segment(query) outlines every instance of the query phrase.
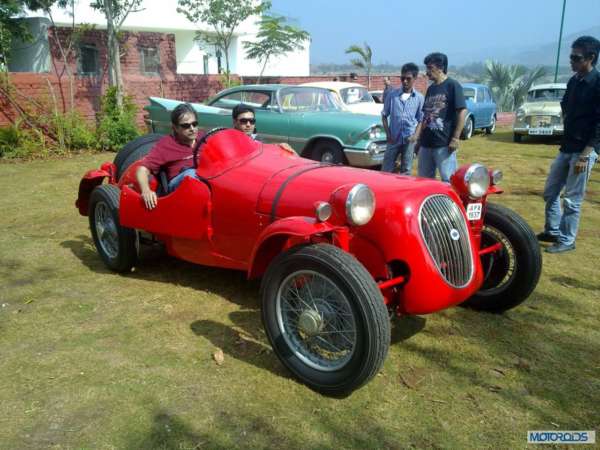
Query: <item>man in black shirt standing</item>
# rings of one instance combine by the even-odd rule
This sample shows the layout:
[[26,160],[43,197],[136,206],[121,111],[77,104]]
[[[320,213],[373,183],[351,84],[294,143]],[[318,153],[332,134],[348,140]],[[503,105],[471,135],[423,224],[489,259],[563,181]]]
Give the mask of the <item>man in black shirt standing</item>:
[[[566,91],[561,103],[564,125],[564,132],[559,153],[552,164],[544,189],[545,211],[545,227],[543,232],[538,235],[538,240],[555,244],[545,249],[549,253],[559,253],[575,249],[575,240],[578,228],[581,205],[585,194],[586,186],[593,166],[597,159],[600,148],[600,74],[596,69],[600,47],[600,42],[593,37],[583,36],[574,41],[570,57],[571,68],[576,73],[568,82]],[[560,194],[564,187],[563,212],[560,207]]]
[[459,137],[463,129],[466,115],[466,105],[462,87],[458,82],[447,76],[448,59],[446,55],[441,53],[431,53],[425,58],[426,74],[433,83],[427,90],[423,108],[423,118],[419,143],[418,176],[430,178],[435,178],[436,168],[440,173],[441,181],[449,182],[452,174],[456,171],[457,165],[456,154],[459,144]]

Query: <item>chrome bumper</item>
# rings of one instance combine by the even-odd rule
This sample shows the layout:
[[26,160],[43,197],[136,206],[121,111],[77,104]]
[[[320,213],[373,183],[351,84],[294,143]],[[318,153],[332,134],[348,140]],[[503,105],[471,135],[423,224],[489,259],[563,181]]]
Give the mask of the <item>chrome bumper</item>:
[[343,148],[346,157],[349,163],[349,165],[359,167],[370,167],[382,165],[385,152],[387,145],[385,142],[378,142],[370,145],[373,147],[369,150],[356,148]]

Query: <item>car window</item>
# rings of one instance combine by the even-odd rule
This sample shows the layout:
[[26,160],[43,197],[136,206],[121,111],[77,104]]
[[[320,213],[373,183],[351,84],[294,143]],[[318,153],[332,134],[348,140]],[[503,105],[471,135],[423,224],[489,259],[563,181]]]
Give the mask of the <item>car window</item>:
[[537,89],[529,91],[527,101],[531,102],[544,101],[561,101],[565,93],[566,89],[560,88],[548,88],[546,89]]
[[237,105],[242,102],[242,91],[237,91],[221,97],[217,99],[210,104],[212,106],[228,109],[233,109]]
[[487,103],[491,102],[491,96],[489,90],[487,88],[483,88],[484,96],[484,101]]
[[463,88],[463,92],[464,94],[465,100],[474,100],[475,98],[475,89],[471,88]]
[[476,98],[477,103],[482,103],[484,99],[483,89],[477,89],[477,93]]
[[239,91],[223,96],[218,99],[210,105],[213,106],[228,109],[232,109],[240,103],[246,104],[256,109],[268,109],[271,105],[271,93],[262,91]]
[[342,99],[345,104],[371,103],[375,103],[373,99],[365,87],[356,87],[350,87],[341,89],[340,92]]
[[321,88],[301,87],[289,87],[281,90],[279,96],[279,101],[282,108],[285,112],[294,112],[317,111],[325,112],[342,110],[342,107],[338,99],[337,95],[326,89]]

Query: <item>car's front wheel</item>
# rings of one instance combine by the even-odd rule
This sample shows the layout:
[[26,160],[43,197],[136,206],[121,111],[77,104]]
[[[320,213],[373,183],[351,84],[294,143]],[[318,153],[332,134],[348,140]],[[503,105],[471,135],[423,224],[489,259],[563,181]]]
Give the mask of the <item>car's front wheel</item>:
[[542,265],[542,258],[539,245],[535,234],[526,222],[515,212],[503,206],[488,202],[484,220],[481,247],[483,249],[500,243],[500,250],[482,256],[481,261],[485,277],[484,282],[479,291],[464,303],[464,305],[478,310],[500,313],[515,307],[524,301],[536,287],[541,273]]
[[103,184],[95,188],[90,196],[89,211],[89,220],[91,232],[97,250],[106,266],[112,270],[119,272],[129,272],[137,261],[138,250],[136,230],[122,227],[119,222],[119,203],[120,191],[116,186]]
[[312,150],[311,155],[311,159],[325,163],[336,164],[348,164],[344,154],[342,148],[339,143],[332,141],[321,141],[316,144]]
[[313,389],[329,395],[345,395],[369,381],[381,369],[388,351],[390,340],[390,326],[386,308],[380,291],[370,274],[354,257],[334,246],[326,244],[317,244],[292,249],[280,255],[270,264],[261,286],[263,323],[270,342],[278,358],[298,379]]
[[517,133],[513,133],[513,142],[518,143],[520,143],[522,140],[522,135]]

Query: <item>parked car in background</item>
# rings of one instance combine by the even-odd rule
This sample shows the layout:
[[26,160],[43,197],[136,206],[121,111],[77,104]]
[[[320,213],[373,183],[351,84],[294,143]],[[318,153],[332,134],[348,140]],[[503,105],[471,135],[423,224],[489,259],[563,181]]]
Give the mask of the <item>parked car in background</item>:
[[383,90],[373,90],[369,92],[376,103],[381,104],[383,103]]
[[[256,128],[259,140],[266,143],[287,143],[301,156],[323,162],[361,167],[372,167],[381,165],[386,147],[386,136],[380,118],[372,115],[351,113],[343,107],[337,95],[327,89],[316,87],[273,84],[269,85],[245,85],[232,88],[220,92],[206,104],[192,104],[198,114],[199,125],[204,131],[217,127],[232,127],[231,111],[239,103],[248,104],[256,110]],[[149,114],[147,121],[151,132],[165,134],[171,131],[170,112],[182,102],[163,98],[150,97],[150,106],[145,107]]]
[[483,129],[486,134],[491,134],[496,130],[497,108],[490,89],[487,85],[472,83],[462,83],[464,95],[466,100],[467,110],[467,115],[465,121],[465,125],[462,133],[461,138],[466,140],[470,139],[475,129]]
[[551,136],[562,135],[564,129],[560,104],[566,90],[566,83],[551,83],[533,86],[528,92],[526,102],[517,110],[515,120],[513,127],[513,138],[514,142],[521,142],[523,136],[527,135],[538,136]]
[[352,112],[366,114],[371,114],[380,116],[384,106],[376,102],[368,91],[367,88],[357,83],[343,82],[333,82],[314,82],[301,84],[301,86],[308,86],[324,88],[334,92],[339,98],[345,108]]

